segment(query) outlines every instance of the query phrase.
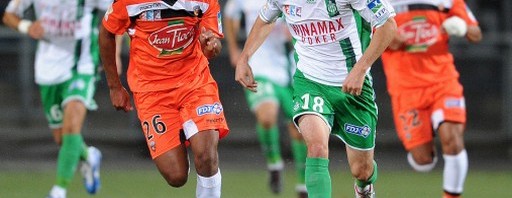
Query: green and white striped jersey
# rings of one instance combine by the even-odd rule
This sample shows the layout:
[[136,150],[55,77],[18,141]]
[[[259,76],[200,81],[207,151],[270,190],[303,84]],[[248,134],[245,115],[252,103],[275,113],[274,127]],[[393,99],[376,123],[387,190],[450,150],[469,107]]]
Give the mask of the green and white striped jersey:
[[111,4],[112,0],[11,0],[6,9],[6,12],[13,13],[22,18],[25,11],[30,8],[34,9],[35,16],[36,20],[40,21],[44,29],[44,38],[39,40],[36,53],[35,64],[35,80],[37,84],[44,85],[51,85],[63,82],[71,78],[74,71],[83,74],[95,74],[97,71],[97,66],[99,62],[99,50],[97,41],[99,18],[96,12],[99,10],[107,10]]
[[271,22],[275,20],[282,14],[284,15],[288,28],[294,39],[294,47],[296,52],[297,68],[309,79],[322,84],[341,87],[350,70],[359,59],[369,43],[373,30],[379,27],[385,23],[387,19],[395,15],[393,8],[386,0],[268,0],[266,5],[260,11],[260,18],[267,22]]

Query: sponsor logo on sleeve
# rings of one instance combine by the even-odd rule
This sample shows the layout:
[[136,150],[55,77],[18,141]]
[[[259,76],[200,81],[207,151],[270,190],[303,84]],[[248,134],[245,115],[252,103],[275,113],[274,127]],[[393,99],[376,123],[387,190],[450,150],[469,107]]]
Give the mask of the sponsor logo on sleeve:
[[209,114],[214,114],[218,115],[222,113],[223,109],[221,104],[219,103],[215,103],[213,104],[207,104],[197,107],[196,111],[198,116],[201,116]]
[[462,99],[456,98],[449,98],[445,100],[445,107],[448,108],[464,108],[465,106],[465,101],[462,97]]
[[363,126],[359,126],[351,124],[346,123],[344,126],[344,128],[345,132],[351,134],[363,137],[364,138],[368,137],[368,136],[371,132],[371,128],[368,126],[367,125]]
[[287,15],[297,17],[301,17],[302,13],[302,7],[293,5],[284,5],[283,8],[284,13]]

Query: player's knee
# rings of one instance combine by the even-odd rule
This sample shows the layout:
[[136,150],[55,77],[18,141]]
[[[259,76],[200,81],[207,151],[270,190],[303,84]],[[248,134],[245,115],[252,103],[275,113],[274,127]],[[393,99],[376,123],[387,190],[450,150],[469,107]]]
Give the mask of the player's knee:
[[307,145],[308,149],[307,147],[308,153],[308,157],[313,157],[315,158],[322,157],[324,158],[328,156],[328,146],[324,144],[318,143],[311,143]]
[[409,163],[413,169],[419,172],[428,172],[434,169],[437,162],[437,156],[434,155],[430,156],[431,155],[412,157],[414,156],[410,153],[408,153],[407,158]]
[[172,174],[168,174],[164,175],[164,177],[167,183],[171,186],[177,188],[181,187],[185,185],[188,179],[188,175],[183,173],[177,173]]
[[212,175],[217,171],[218,167],[218,160],[216,155],[209,152],[204,152],[206,153],[201,153],[195,154],[195,164],[194,162],[197,171],[202,175]]
[[354,163],[351,167],[350,166],[353,177],[354,177],[358,180],[362,181],[366,181],[367,180],[372,176],[373,172],[373,167],[371,163],[370,164],[364,163]]

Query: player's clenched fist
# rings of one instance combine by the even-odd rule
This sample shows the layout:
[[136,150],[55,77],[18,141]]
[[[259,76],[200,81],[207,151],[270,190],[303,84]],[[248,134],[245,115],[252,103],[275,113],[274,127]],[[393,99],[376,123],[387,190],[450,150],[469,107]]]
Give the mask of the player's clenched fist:
[[211,30],[207,30],[203,27],[201,30],[201,33],[199,37],[199,40],[201,44],[202,50],[205,56],[209,59],[214,57],[218,55],[219,54],[222,47],[220,41],[217,37]]
[[112,104],[116,109],[117,110],[122,110],[126,112],[133,110],[133,106],[131,104],[131,100],[130,96],[125,88],[121,86],[113,88],[110,88],[110,96]]

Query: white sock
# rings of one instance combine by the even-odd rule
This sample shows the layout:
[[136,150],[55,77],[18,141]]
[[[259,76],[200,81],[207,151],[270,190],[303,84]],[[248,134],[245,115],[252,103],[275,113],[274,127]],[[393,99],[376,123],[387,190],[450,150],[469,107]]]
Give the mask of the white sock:
[[49,193],[52,198],[65,198],[66,196],[66,189],[56,185],[54,185],[50,191],[50,193]]
[[221,178],[220,168],[217,173],[214,175],[210,177],[205,177],[198,175],[197,176],[196,197],[197,198],[220,198],[221,194],[221,184],[222,176]]
[[452,193],[462,193],[464,184],[468,169],[468,158],[466,150],[462,150],[459,154],[455,155],[442,155],[445,161],[443,177],[443,187],[445,191]]

